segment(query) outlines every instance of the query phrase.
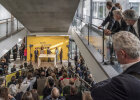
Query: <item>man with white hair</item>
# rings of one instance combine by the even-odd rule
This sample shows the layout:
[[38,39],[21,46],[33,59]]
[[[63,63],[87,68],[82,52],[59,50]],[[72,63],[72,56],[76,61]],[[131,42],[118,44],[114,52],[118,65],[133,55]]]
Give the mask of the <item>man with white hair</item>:
[[140,18],[137,14],[137,12],[131,9],[128,9],[123,12],[123,17],[125,21],[127,24],[128,25],[129,25],[128,31],[132,33],[138,37],[140,40]]
[[91,91],[92,98],[95,100],[140,100],[140,40],[133,34],[129,32],[125,31],[121,31],[113,35],[113,42],[115,51],[117,55],[117,58],[122,67],[123,67],[124,71],[124,72],[117,76],[112,78],[98,83],[94,85]]
[[116,34],[114,33],[121,31],[126,30],[127,26],[127,25],[122,16],[122,11],[119,9],[113,11],[113,15],[115,22],[111,30],[105,29],[104,31],[106,35]]

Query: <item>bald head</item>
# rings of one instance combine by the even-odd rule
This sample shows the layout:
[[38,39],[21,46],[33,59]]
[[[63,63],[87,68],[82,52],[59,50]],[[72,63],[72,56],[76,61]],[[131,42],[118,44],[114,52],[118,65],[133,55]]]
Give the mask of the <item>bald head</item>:
[[51,94],[52,98],[57,99],[60,95],[59,90],[55,87],[54,87],[51,92]]

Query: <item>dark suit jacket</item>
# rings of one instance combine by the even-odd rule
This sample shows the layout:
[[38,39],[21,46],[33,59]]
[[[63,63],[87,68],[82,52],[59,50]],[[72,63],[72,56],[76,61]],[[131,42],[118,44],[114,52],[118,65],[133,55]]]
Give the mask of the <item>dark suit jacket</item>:
[[35,50],[34,52],[35,56],[38,56],[38,50]]
[[104,81],[100,83],[100,82],[94,85],[94,86],[91,91],[92,98],[95,100],[140,100],[140,78],[137,77],[132,74],[140,75],[140,62],[139,62],[135,64],[130,67],[125,71],[121,74],[111,79],[105,80],[105,83]]
[[140,17],[139,17],[137,25],[138,31],[139,36],[137,36],[138,35],[133,32],[135,31],[132,31],[129,27],[131,26],[128,26],[127,30],[125,31],[128,31],[134,34],[135,35],[140,39]]
[[49,49],[47,49],[47,54],[51,54],[51,50]]
[[121,20],[121,24],[117,21],[115,21],[114,26],[113,24],[112,30],[111,30],[113,34],[120,31],[125,31],[127,28],[127,24],[126,23],[122,18]]
[[114,18],[113,17],[113,11],[116,10],[116,7],[112,7],[112,9],[109,13],[107,17],[105,19],[101,25],[104,26],[109,22],[109,24],[107,28],[107,29],[111,30],[115,22]]

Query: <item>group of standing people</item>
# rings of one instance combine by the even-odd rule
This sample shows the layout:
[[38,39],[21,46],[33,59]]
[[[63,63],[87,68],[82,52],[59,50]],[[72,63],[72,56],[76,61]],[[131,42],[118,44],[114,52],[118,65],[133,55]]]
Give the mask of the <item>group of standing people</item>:
[[[56,63],[58,60],[58,54],[60,57],[60,62],[62,65],[63,52],[62,48],[61,47],[60,54],[58,49],[57,46],[55,50],[56,58]],[[34,54],[36,64],[38,59],[39,53],[39,52],[37,48],[35,48]],[[44,47],[41,47],[40,54],[45,54]],[[47,55],[51,54],[52,53],[49,47],[47,49]],[[48,62],[51,62],[51,58],[48,58]]]
[[[100,29],[108,23],[109,23],[107,27],[104,31],[105,35],[110,36],[112,37],[114,34],[120,31],[126,31],[130,32],[136,36],[136,37],[140,39],[140,27],[139,29],[140,23],[140,17],[138,16],[136,11],[132,9],[128,9],[123,12],[122,13],[122,8],[120,4],[118,3],[117,2],[114,6],[112,2],[108,1],[106,4],[107,9],[109,10],[109,14],[108,15],[105,19],[101,25],[102,26],[97,27]],[[109,46],[110,50],[110,60],[112,63],[112,57],[114,53],[113,45],[109,45],[110,47]],[[112,44],[111,42],[110,44]]]
[[[14,59],[14,61],[16,61],[18,53],[19,53],[20,59],[22,61],[24,59],[26,61],[27,60],[27,48],[26,48],[24,43],[22,43],[18,50],[18,45],[17,44],[13,48],[12,52],[13,52],[13,59]],[[19,52],[18,52],[19,51]]]

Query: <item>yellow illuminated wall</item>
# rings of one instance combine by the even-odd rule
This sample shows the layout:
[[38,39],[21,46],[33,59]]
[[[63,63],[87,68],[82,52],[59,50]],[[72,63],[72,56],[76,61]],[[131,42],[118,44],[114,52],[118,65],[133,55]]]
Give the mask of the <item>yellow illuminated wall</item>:
[[[47,47],[50,47],[51,52],[54,53],[55,53],[55,48],[57,47],[59,51],[60,54],[60,50],[62,47],[63,51],[63,60],[67,60],[68,58],[68,49],[67,45],[69,45],[69,36],[28,36],[27,39],[27,61],[30,61],[30,49],[29,45],[31,44],[34,46],[31,48],[31,52],[33,56],[32,59],[32,61],[36,60],[34,58],[34,52],[35,48],[37,48],[40,54],[40,48],[42,45],[45,49],[44,50],[46,55],[47,51]],[[59,59],[59,56],[58,57]]]

